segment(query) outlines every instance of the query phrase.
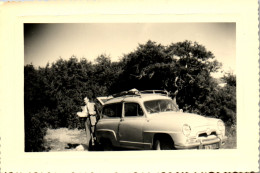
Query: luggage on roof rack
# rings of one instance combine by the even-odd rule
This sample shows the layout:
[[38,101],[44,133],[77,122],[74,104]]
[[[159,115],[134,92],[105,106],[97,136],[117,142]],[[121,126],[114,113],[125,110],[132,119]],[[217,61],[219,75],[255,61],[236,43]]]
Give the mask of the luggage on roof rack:
[[138,91],[138,90],[134,88],[135,89],[132,89],[128,91],[123,91],[119,93],[116,93],[112,95],[108,96],[97,97],[97,100],[103,105],[109,100],[117,97],[128,96],[140,96],[141,98],[142,94],[157,94],[169,96],[169,93],[165,90],[144,90]]
[[128,91],[123,91],[119,93],[114,94],[111,96],[115,97],[128,96],[126,95],[131,96],[136,95],[140,96],[140,92],[136,89],[132,89]]
[[136,89],[132,89],[128,91],[123,91],[119,93],[114,94],[111,96],[115,97],[128,96],[141,96],[141,94],[157,94],[164,95],[168,96],[170,94],[165,90],[143,90],[139,91]]

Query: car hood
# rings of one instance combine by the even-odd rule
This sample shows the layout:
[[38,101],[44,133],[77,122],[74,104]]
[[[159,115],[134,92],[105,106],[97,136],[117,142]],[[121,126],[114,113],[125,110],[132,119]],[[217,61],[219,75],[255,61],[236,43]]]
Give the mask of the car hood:
[[176,112],[160,112],[162,113],[158,113],[150,114],[150,120],[152,121],[168,123],[182,126],[183,124],[187,124],[191,126],[192,127],[208,126],[211,125],[216,124],[217,119],[204,117],[200,115],[190,113]]

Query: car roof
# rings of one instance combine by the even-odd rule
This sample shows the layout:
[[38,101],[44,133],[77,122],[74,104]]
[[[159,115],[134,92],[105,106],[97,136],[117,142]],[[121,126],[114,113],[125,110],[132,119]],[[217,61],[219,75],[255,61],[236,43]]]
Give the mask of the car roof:
[[121,101],[130,102],[143,102],[151,100],[166,99],[171,99],[170,97],[158,94],[141,94],[139,95],[127,95],[119,97],[116,97],[109,100],[105,103],[105,105],[114,103],[123,102]]

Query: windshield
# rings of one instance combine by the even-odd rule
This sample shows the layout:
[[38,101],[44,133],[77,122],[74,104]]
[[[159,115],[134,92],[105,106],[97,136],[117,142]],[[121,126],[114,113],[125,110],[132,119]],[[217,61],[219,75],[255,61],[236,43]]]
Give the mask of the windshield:
[[177,105],[174,104],[172,100],[167,99],[163,99],[161,100],[156,100],[148,101],[144,102],[144,105],[148,113],[157,113],[161,112],[176,111],[174,112],[178,111]]

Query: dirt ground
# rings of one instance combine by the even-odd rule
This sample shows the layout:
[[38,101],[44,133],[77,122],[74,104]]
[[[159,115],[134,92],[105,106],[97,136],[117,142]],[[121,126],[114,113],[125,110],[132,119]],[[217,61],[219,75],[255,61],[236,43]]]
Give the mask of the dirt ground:
[[48,129],[47,132],[46,136],[44,137],[45,145],[46,150],[50,152],[57,151],[87,151],[87,147],[86,134],[84,130],[73,129],[61,128],[59,129]]

